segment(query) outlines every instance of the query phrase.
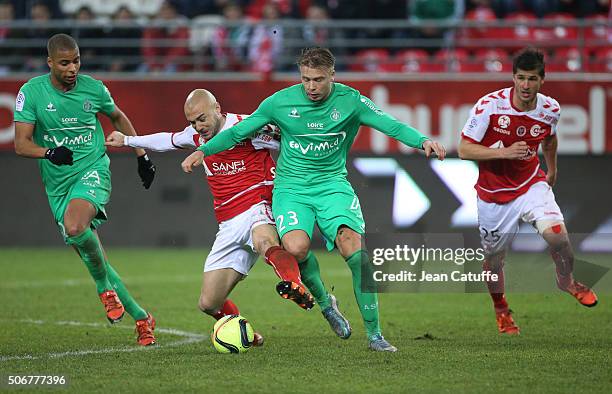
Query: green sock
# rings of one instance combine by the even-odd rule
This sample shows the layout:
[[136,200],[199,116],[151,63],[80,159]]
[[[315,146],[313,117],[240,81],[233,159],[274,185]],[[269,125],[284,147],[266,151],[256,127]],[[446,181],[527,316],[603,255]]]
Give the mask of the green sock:
[[362,292],[362,268],[366,274],[370,267],[369,262],[369,256],[365,250],[359,250],[347,258],[346,261],[352,273],[354,294],[367,332],[368,338],[381,332],[379,321],[378,305],[377,292]]
[[314,254],[310,250],[304,261],[299,262],[299,267],[303,283],[307,286],[320,308],[323,310],[331,305],[329,298],[329,294],[325,288],[321,278],[319,264]]
[[126,311],[130,316],[136,320],[140,320],[147,317],[147,313],[135,300],[131,295],[123,283],[121,279],[117,273],[107,260],[106,265],[106,269],[108,273],[108,277],[110,282],[115,290],[124,307]]
[[109,281],[103,251],[98,239],[90,228],[87,228],[84,232],[76,236],[67,237],[66,243],[75,247],[94,280],[96,285],[97,293],[99,294],[112,289],[111,283]]

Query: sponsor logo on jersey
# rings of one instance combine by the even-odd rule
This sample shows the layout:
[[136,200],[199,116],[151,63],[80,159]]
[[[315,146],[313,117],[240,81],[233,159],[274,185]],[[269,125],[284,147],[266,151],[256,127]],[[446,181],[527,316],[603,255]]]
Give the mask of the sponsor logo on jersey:
[[101,183],[99,174],[97,170],[91,170],[87,172],[86,172],[84,176],[80,179],[84,181],[83,184],[87,186],[94,187],[100,186],[100,182]]
[[498,122],[499,126],[500,126],[505,129],[509,126],[511,122],[510,118],[506,115],[503,115],[499,117]]
[[51,112],[55,112],[56,110],[56,109],[52,103],[50,102],[49,101],[48,105],[47,105],[45,110]]
[[545,132],[546,131],[542,130],[540,125],[536,124],[532,126],[530,130],[530,135],[533,137],[538,137],[540,134]]
[[93,108],[93,104],[87,99],[86,99],[83,104],[83,110],[86,112],[90,112]]
[[296,108],[294,107],[288,115],[290,117],[296,118],[300,118],[300,115]]
[[215,175],[233,175],[247,170],[243,159],[238,161],[224,162],[215,162],[211,163],[212,169]]
[[71,138],[65,136],[59,139],[55,136],[45,135],[43,136],[43,140],[53,143],[57,147],[65,145],[70,146],[74,146],[86,144],[90,144],[94,135],[91,131],[87,134],[81,134],[75,137]]
[[516,130],[516,132],[517,136],[522,137],[526,135],[527,130],[525,126],[519,126]]
[[335,121],[339,121],[341,117],[341,115],[339,111],[338,111],[334,108],[330,115],[330,118]]
[[494,126],[493,129],[493,130],[497,132],[505,135],[509,135],[511,134],[510,130],[505,129]]
[[312,122],[308,122],[307,125],[308,128],[311,129],[316,129],[320,130],[324,128],[324,124],[322,123]]
[[16,99],[16,103],[15,107],[17,112],[21,112],[23,109],[25,101],[25,94],[21,91],[20,91],[17,96]]
[[508,111],[512,108],[510,107],[498,106],[497,109],[503,111]]
[[61,119],[62,123],[76,123],[78,122],[78,118],[74,117],[62,117]]
[[338,150],[339,150],[341,143],[346,139],[346,132],[342,131],[338,133],[316,134],[308,134],[296,135],[293,137],[328,137],[332,139],[321,142],[313,142],[307,143],[293,140],[288,143],[290,148],[299,150],[303,155],[307,155],[311,151],[315,157],[322,157],[327,156]]

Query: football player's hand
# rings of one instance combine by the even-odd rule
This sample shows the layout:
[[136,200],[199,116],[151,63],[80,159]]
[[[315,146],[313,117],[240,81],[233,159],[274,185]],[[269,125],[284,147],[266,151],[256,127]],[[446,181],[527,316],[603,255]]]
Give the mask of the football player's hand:
[[149,189],[154,179],[156,168],[145,152],[145,154],[137,157],[138,163],[138,173],[142,181],[142,183],[145,189]]
[[48,149],[45,154],[45,159],[50,160],[53,164],[58,165],[73,165],[73,151],[66,147],[60,146],[61,147],[52,148]]
[[200,151],[201,150],[196,150],[183,161],[181,165],[184,172],[186,173],[190,173],[193,171],[193,167],[196,167],[203,164],[202,163],[204,158],[204,152]]
[[504,148],[504,155],[503,155],[505,159],[522,159],[527,155],[529,147],[525,141],[517,141],[509,147]]
[[105,146],[119,147],[123,147],[125,142],[125,135],[119,131],[114,131],[108,135],[106,139]]
[[439,160],[444,160],[446,153],[446,151],[444,147],[441,143],[435,141],[427,140],[422,144],[423,149],[425,152],[426,157],[428,158],[433,154],[431,153],[435,153]]
[[549,170],[546,175],[546,182],[552,187],[555,185],[557,177],[557,173],[558,172]]

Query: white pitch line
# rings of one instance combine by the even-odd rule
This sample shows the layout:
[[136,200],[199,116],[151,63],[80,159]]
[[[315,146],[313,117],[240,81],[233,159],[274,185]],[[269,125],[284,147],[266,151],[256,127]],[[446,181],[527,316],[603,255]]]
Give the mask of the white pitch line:
[[[150,347],[116,347],[94,350],[71,351],[54,353],[48,353],[37,356],[30,355],[12,356],[0,356],[0,362],[19,360],[34,360],[46,358],[51,359],[73,356],[84,356],[94,354],[125,353],[140,351],[145,351],[171,347],[175,347],[194,343],[201,342],[207,338],[207,336],[195,333],[169,328],[156,328],[156,332],[179,336],[185,338],[180,340]],[[21,323],[42,325],[49,324],[67,326],[107,327],[107,325],[99,323],[89,323],[74,321],[66,321],[46,322],[41,320],[26,319],[22,320],[12,320]],[[129,329],[133,327],[120,326],[116,328]]]

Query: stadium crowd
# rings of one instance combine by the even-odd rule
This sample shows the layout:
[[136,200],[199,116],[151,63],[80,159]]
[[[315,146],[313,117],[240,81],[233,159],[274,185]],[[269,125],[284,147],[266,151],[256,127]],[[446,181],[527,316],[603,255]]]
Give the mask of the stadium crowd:
[[79,40],[86,71],[131,72],[244,71],[266,72],[291,69],[299,48],[315,45],[330,47],[338,57],[338,69],[343,71],[398,72],[506,72],[509,58],[517,49],[531,43],[547,50],[547,70],[566,72],[581,71],[612,72],[612,35],[609,0],[254,0],[129,0],[101,2],[89,0],[0,0],[0,73],[45,71],[44,41],[59,32],[70,34]]

